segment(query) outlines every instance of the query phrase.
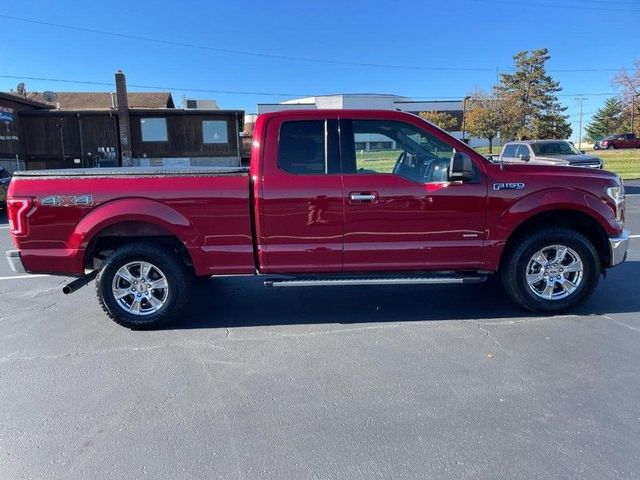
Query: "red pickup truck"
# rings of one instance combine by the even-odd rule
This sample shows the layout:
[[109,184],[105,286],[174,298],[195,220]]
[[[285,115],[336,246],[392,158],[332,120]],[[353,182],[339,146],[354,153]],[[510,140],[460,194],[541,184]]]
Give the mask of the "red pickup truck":
[[632,148],[640,148],[640,139],[637,138],[635,134],[631,133],[627,133],[623,134],[612,135],[604,138],[604,139],[597,143],[597,148],[594,145],[594,149],[613,149]]
[[604,171],[570,167],[494,164],[461,142],[414,115],[393,111],[313,110],[261,114],[256,121],[249,168],[129,169],[102,169],[17,172],[7,192],[10,229],[16,248],[6,253],[14,271],[80,277],[64,287],[67,294],[96,277],[97,296],[105,312],[119,324],[135,329],[155,327],[175,317],[188,300],[191,280],[197,276],[260,275],[268,287],[340,285],[474,283],[498,272],[508,295],[528,310],[551,313],[566,310],[585,300],[594,289],[602,272],[625,260],[630,234],[624,227],[624,189],[618,175]]

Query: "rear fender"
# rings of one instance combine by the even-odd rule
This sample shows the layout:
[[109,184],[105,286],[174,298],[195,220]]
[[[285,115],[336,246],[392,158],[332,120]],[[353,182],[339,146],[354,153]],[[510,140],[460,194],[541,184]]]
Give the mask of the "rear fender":
[[187,246],[193,243],[197,237],[197,232],[189,220],[179,212],[165,204],[149,199],[132,198],[128,199],[117,200],[103,204],[93,210],[80,221],[68,239],[68,245],[72,248],[84,251],[92,240],[102,231],[109,226],[125,222],[140,222],[157,226],[175,236]]

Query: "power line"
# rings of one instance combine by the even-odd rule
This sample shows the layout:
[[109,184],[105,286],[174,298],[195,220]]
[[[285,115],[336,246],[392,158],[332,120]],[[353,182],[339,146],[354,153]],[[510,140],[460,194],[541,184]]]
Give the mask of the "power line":
[[[226,54],[230,54],[273,59],[337,65],[376,68],[434,71],[462,71],[485,72],[494,72],[496,67],[455,67],[389,64],[360,62],[303,57],[268,53],[261,53],[239,50],[214,47],[210,46],[143,36],[97,29],[86,27],[44,21],[4,14],[0,14],[0,18],[39,25],[89,33],[174,46],[209,51]],[[621,68],[595,68],[591,67],[583,69],[549,69],[548,72],[610,72],[619,71]],[[475,1],[499,1],[497,0],[471,0]],[[511,67],[500,70],[512,71]]]
[[532,7],[535,8],[555,8],[576,10],[599,11],[631,13],[640,13],[640,10],[637,10],[625,8],[616,8],[592,6],[578,5],[564,5],[548,3],[536,3],[511,0],[470,0],[477,3],[487,3],[507,5]]
[[437,71],[493,71],[493,68],[459,67],[438,67],[417,66],[384,64],[346,61],[293,56],[267,53],[261,53],[239,50],[221,48],[204,45],[183,42],[179,42],[162,39],[96,29],[72,25],[62,24],[31,19],[4,14],[0,14],[0,18],[53,27],[123,38],[188,48],[211,51],[220,53],[285,60],[342,65],[350,66],[384,68],[405,69]]
[[[276,96],[298,97],[311,96],[304,94],[298,94],[274,92],[233,91],[229,90],[203,89],[175,87],[128,84],[129,88],[136,88],[158,90],[169,90],[195,92],[208,93],[236,94],[241,95]],[[8,75],[0,75],[0,78],[54,82],[59,83],[78,84],[115,87],[114,82],[103,82],[63,79]]]
[[[270,96],[295,97],[305,97],[320,96],[323,94],[301,93],[264,92],[205,89],[171,86],[163,86],[132,84],[128,84],[128,87],[133,88],[168,91],[167,90],[190,92],[213,93],[245,95]],[[103,82],[82,80],[51,78],[0,74],[0,78],[20,80],[28,80],[72,84],[115,87],[114,82]],[[446,100],[461,100],[466,95],[453,96],[449,95],[443,96],[430,96],[410,97],[413,101]],[[564,97],[572,97],[588,95],[591,96],[601,96],[618,95],[619,92],[583,92],[575,93],[558,94],[555,96]],[[377,97],[382,95],[371,94],[371,96]]]
[[632,5],[637,6],[639,2],[635,1],[628,1],[614,0],[616,1],[608,0],[571,0],[578,3],[592,3],[612,5],[612,4],[617,5]]

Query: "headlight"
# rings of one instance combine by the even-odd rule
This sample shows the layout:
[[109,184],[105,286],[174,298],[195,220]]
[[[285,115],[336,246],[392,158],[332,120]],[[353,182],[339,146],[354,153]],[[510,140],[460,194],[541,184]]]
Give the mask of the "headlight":
[[616,209],[616,218],[619,222],[622,220],[625,204],[625,195],[624,186],[620,185],[619,186],[611,187],[607,188],[606,192],[608,197],[612,199],[615,205]]

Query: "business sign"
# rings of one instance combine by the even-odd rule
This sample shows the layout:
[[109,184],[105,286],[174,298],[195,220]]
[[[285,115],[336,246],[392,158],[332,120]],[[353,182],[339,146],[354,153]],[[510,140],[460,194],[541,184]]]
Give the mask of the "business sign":
[[14,120],[14,116],[13,111],[15,111],[11,108],[0,106],[0,121],[9,122],[13,122]]

